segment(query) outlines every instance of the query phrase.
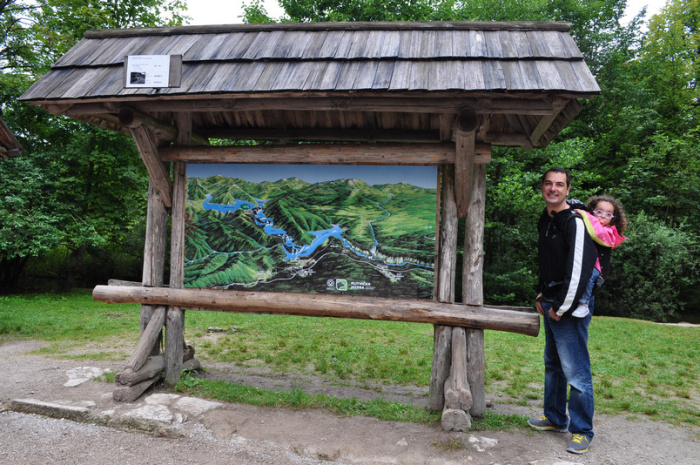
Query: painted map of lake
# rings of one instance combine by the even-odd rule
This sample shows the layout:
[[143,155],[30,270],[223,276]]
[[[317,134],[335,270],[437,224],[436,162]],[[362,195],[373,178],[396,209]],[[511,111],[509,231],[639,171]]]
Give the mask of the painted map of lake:
[[433,291],[436,213],[436,167],[406,167],[287,165],[188,165],[186,217],[185,287],[310,293],[368,295],[399,298],[431,298]]

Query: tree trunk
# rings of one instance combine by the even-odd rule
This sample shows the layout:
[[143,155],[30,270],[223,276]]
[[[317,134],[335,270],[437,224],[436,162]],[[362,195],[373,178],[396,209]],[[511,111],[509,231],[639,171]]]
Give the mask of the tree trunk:
[[81,265],[83,261],[84,255],[86,250],[86,246],[84,244],[79,247],[71,252],[68,258],[68,265],[66,274],[63,285],[63,291],[69,291],[73,288],[77,271]]

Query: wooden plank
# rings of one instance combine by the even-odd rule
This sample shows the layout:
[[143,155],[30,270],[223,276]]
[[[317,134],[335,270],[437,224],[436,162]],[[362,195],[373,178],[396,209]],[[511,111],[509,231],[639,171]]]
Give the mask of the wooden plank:
[[509,31],[494,31],[497,37],[493,39],[498,41],[500,45],[501,55],[504,58],[509,59],[513,59],[518,58],[518,52],[517,47],[518,43],[512,37],[513,33]]
[[354,59],[365,58],[368,45],[369,33],[368,31],[355,31],[349,34],[350,39],[350,46],[345,57],[345,58],[350,59]]
[[567,52],[566,57],[573,59],[583,60],[583,55],[581,51],[576,44],[572,36],[568,32],[566,33],[559,34],[559,39],[562,43]]
[[366,45],[364,53],[363,58],[372,60],[380,58],[382,55],[383,48],[384,34],[380,31],[370,31],[366,37]]
[[377,61],[364,61],[359,63],[357,70],[357,74],[352,85],[352,89],[359,90],[372,89],[373,87],[378,68],[379,62]]
[[503,57],[503,52],[500,38],[499,31],[484,31],[483,34],[486,50],[489,58],[494,58],[499,59]]
[[574,73],[577,77],[579,82],[579,88],[588,91],[600,92],[600,88],[593,75],[588,68],[585,62],[582,61],[578,62],[570,62],[569,64],[572,68]]
[[253,41],[250,44],[248,48],[241,58],[245,60],[252,60],[256,58],[269,36],[272,33],[268,31],[260,31],[255,37]]
[[345,33],[344,31],[329,31],[326,36],[323,44],[318,54],[317,58],[333,58],[336,56],[336,52]]
[[347,59],[355,37],[354,31],[346,31],[342,36],[335,51],[333,58],[337,60],[343,59]]
[[458,30],[487,30],[502,29],[516,31],[520,30],[569,31],[572,23],[557,21],[548,22],[532,21],[519,21],[515,22],[493,21],[418,22],[412,21],[395,21],[393,22],[336,22],[249,24],[207,25],[158,28],[123,29],[86,31],[85,37],[91,39],[98,39],[116,37],[130,37],[135,35],[146,36],[155,36],[170,35],[182,33],[193,34],[213,34],[237,32],[278,31],[303,30],[309,31],[360,30],[436,30],[448,28]]
[[441,58],[450,58],[454,56],[453,51],[453,39],[454,33],[450,31],[436,31],[435,36],[435,45],[434,56]]
[[307,45],[302,54],[300,58],[304,60],[315,59],[320,58],[322,49],[326,39],[328,35],[328,31],[321,31],[319,32],[308,32],[309,38]]
[[395,65],[395,62],[391,61],[379,61],[378,64],[374,80],[372,86],[372,90],[384,90],[388,89],[391,83],[392,78]]
[[[191,35],[182,36],[176,41],[168,45],[160,54],[167,55],[185,55],[189,49],[193,47],[197,41],[198,37]],[[220,58],[219,54],[216,56]],[[227,39],[228,41],[228,34]]]
[[266,37],[254,57],[256,60],[276,58],[285,54],[291,44],[288,44],[284,39],[285,35],[285,31],[271,31]]
[[544,90],[551,91],[564,90],[566,86],[559,72],[557,65],[549,61],[539,60],[535,62],[541,79]]
[[382,34],[382,44],[380,55],[381,58],[395,58],[399,56],[400,45],[401,43],[401,33],[398,31],[384,31]]
[[238,80],[236,81],[235,88],[233,83],[229,84],[232,86],[222,90],[230,89],[245,92],[250,92],[254,90],[266,67],[265,63],[257,62],[246,66],[242,66],[239,64],[240,71],[237,75]]
[[[388,165],[428,165],[451,164],[455,163],[455,145],[451,143],[434,143],[430,144],[420,143],[410,144],[394,143],[384,143],[380,144],[333,144],[329,145],[307,144],[251,146],[207,147],[166,147],[159,149],[163,161],[181,161],[191,163],[236,163],[317,164],[365,164]],[[479,144],[476,148],[477,158],[480,162],[488,162],[490,151],[488,146]]]
[[412,42],[412,31],[408,30],[401,30],[399,36],[399,47],[397,57],[404,60],[412,58],[411,50]]
[[303,31],[295,31],[292,33],[285,35],[284,40],[289,45],[280,52],[276,57],[288,59],[300,59],[303,55],[305,49],[311,38],[312,33]]
[[438,302],[431,300],[420,300],[310,294],[198,289],[185,289],[107,286],[99,285],[93,289],[93,298],[98,301],[110,303],[140,303],[175,306],[195,310],[208,310],[243,313],[268,314],[284,314],[304,316],[379,320],[437,324],[503,331],[535,336],[539,333],[539,314]]
[[336,88],[336,85],[344,69],[344,64],[340,62],[328,62],[323,72],[323,77],[319,86],[318,90],[331,90]]
[[469,31],[455,31],[451,34],[452,38],[453,44],[452,56],[457,57],[471,57],[471,49],[470,42]]
[[488,50],[487,52],[483,31],[477,30],[470,30],[469,33],[469,39],[470,49],[469,56],[476,58],[483,58],[488,57]]
[[343,69],[335,86],[335,90],[353,90],[353,84],[358,74],[361,62],[359,61],[352,61],[343,63]]
[[[468,90],[487,90],[485,79],[484,65],[482,61],[466,61],[462,63],[459,62],[455,63],[456,72],[463,76],[464,80],[463,89]],[[459,73],[459,68],[460,66],[464,67],[462,73]]]
[[244,33],[240,32],[238,33],[231,34],[226,42],[228,50],[228,53],[222,58],[226,60],[237,60],[242,58],[245,54],[252,43],[258,34],[252,33]]

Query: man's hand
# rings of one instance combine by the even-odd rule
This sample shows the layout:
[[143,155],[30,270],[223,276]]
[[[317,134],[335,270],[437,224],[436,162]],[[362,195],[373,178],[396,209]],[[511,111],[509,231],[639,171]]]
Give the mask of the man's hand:
[[560,321],[562,317],[556,313],[553,309],[554,308],[550,308],[549,311],[549,317],[554,320],[556,321]]
[[545,312],[543,307],[542,304],[542,299],[540,298],[539,297],[536,301],[536,308],[539,314],[543,316],[545,316]]

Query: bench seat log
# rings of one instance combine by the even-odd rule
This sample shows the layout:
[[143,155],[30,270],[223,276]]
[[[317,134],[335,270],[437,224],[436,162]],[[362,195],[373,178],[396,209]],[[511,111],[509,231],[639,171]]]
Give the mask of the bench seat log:
[[93,291],[93,298],[98,301],[110,303],[139,303],[143,304],[176,306],[194,310],[210,310],[245,313],[276,314],[399,321],[437,324],[503,331],[535,336],[539,334],[540,320],[538,314],[458,304],[441,303],[428,300],[414,300],[366,297],[243,291],[228,290],[155,288],[99,285]]

